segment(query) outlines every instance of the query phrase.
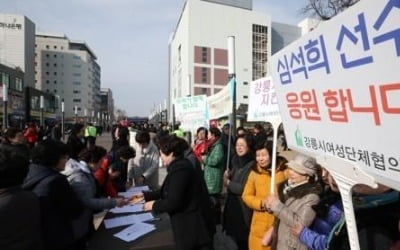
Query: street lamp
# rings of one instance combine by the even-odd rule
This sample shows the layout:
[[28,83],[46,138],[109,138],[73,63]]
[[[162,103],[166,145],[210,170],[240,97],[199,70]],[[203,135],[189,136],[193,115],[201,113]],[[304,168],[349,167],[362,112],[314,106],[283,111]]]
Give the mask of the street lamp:
[[75,123],[78,123],[77,117],[77,113],[78,109],[76,105],[74,108],[75,118]]
[[64,98],[62,98],[61,103],[62,120],[61,122],[62,122],[61,126],[62,134],[62,139],[64,142],[65,130],[65,117],[64,102]]
[[5,130],[8,126],[8,112],[7,108],[8,102],[8,89],[7,84],[3,83],[3,130]]
[[86,127],[87,121],[87,108],[85,108],[84,111],[84,124]]
[[43,114],[44,108],[44,97],[42,94],[40,97],[40,125],[42,129],[44,126],[44,118]]

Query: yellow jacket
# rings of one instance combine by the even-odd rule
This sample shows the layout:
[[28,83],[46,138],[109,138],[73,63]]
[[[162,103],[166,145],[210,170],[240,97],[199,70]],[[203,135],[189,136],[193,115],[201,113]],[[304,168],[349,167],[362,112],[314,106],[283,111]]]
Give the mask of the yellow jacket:
[[[246,205],[252,209],[253,209],[253,214],[250,231],[249,238],[249,250],[267,250],[271,248],[262,246],[261,241],[263,237],[265,232],[273,225],[275,219],[274,215],[261,210],[261,206],[262,200],[266,198],[270,193],[270,189],[271,177],[270,172],[264,169],[257,165],[258,172],[252,170],[249,175],[244,190],[242,194],[242,198]],[[275,191],[278,185],[285,180],[285,176],[284,171],[277,171],[275,177]]]

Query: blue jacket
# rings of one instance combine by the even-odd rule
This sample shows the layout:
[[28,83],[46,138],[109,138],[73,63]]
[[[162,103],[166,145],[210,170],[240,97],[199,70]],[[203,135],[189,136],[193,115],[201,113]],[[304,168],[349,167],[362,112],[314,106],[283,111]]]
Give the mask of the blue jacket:
[[328,211],[325,217],[323,218],[316,217],[311,227],[312,228],[305,227],[301,232],[298,239],[310,249],[315,250],[323,250],[327,249],[328,239],[330,234],[337,224],[340,223],[341,219],[344,215],[341,199],[339,199],[328,207]]

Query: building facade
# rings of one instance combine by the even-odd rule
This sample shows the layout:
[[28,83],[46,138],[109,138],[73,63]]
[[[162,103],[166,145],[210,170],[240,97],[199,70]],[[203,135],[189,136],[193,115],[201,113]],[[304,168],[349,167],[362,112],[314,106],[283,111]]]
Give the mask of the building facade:
[[[99,116],[100,108],[100,94],[101,70],[99,65],[96,61],[97,57],[84,41],[76,41],[70,40],[63,34],[36,33],[35,66],[35,87],[47,93],[52,93],[58,97],[58,103],[64,98],[65,108],[65,116],[67,121],[75,119],[75,108],[77,111],[77,116],[82,117],[87,117],[93,119]],[[61,110],[57,109],[60,115]]]
[[[169,110],[172,110],[172,104],[176,98],[192,95],[213,95],[222,89],[229,81],[228,77],[227,36],[235,36],[236,47],[235,51],[237,90],[237,107],[248,102],[249,81],[268,75],[267,65],[271,54],[271,19],[269,15],[255,12],[251,10],[251,1],[219,1],[187,0],[184,6],[176,28],[169,41]],[[203,17],[207,12],[207,18]]]
[[100,109],[101,116],[103,123],[111,124],[114,120],[114,102],[112,90],[108,88],[101,88],[100,98],[101,102]]
[[0,13],[0,63],[5,63],[21,69],[24,74],[24,85],[28,87],[33,87],[35,78],[34,70],[35,40],[35,24],[28,18],[22,15]]
[[[8,91],[6,101],[7,99],[7,117],[8,122],[7,126],[22,127],[24,123],[25,119],[25,112],[24,81],[24,74],[19,67],[13,67],[9,65],[0,64],[0,87],[3,91],[3,85],[7,86]],[[1,110],[0,109],[1,118],[0,122],[3,122],[4,112],[4,94],[1,90],[1,100],[0,104]],[[0,126],[1,129],[4,126]]]

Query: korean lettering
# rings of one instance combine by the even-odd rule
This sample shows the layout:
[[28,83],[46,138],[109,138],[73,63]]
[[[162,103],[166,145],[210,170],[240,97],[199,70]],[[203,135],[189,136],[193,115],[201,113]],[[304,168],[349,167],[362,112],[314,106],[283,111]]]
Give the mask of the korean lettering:
[[373,85],[370,85],[369,88],[371,100],[371,106],[369,107],[355,107],[352,97],[351,90],[349,89],[346,90],[347,95],[349,104],[350,106],[350,110],[354,112],[364,112],[362,113],[368,112],[373,113],[374,118],[375,122],[376,125],[380,125],[381,123],[380,119],[379,114],[377,103],[376,93],[375,89]]
[[389,157],[388,160],[388,162],[390,166],[388,168],[391,170],[395,171],[400,172],[400,169],[396,168],[399,166],[399,162],[398,159],[397,159],[393,157]]
[[259,94],[261,91],[262,85],[261,81],[259,81],[255,83],[255,87],[254,92],[255,94]]
[[383,111],[390,114],[400,114],[400,108],[398,107],[389,107],[388,94],[389,91],[399,91],[400,89],[400,83],[394,83],[396,84],[392,84],[382,85],[380,87],[380,95],[382,102]]
[[366,164],[364,165],[370,166],[370,163],[369,152],[364,150],[359,150],[357,151],[358,159],[356,160],[364,162]]
[[311,148],[311,138],[307,137],[304,137],[305,142],[305,146],[309,148]]
[[[278,68],[277,70],[280,75],[281,84],[287,84],[292,82],[292,80],[288,63],[287,57],[285,54],[284,58],[284,62],[281,60],[278,61]],[[279,72],[284,71],[281,73]]]
[[333,154],[334,156],[335,154],[335,148],[333,144],[334,143],[327,142],[326,145],[327,152],[329,152]]
[[315,90],[310,91],[312,92],[307,91],[303,91],[300,93],[301,101],[303,102],[302,105],[302,106],[305,110],[304,109],[305,116],[307,120],[321,120],[321,118],[319,113],[319,109],[315,92]]
[[301,119],[302,116],[301,111],[300,109],[301,105],[299,102],[298,104],[299,98],[297,94],[298,93],[290,92],[286,95],[286,99],[288,103],[287,106],[289,108],[289,112],[290,116],[294,119]]
[[[358,43],[358,39],[355,33],[360,33],[362,45],[363,47],[363,51],[369,51],[370,47],[368,39],[368,36],[364,14],[365,13],[358,14],[358,24],[354,28],[354,33],[347,28],[346,26],[342,25],[339,35],[338,41],[336,47],[336,51],[341,51],[343,46],[344,39],[347,38],[355,45]],[[366,56],[361,58],[350,60],[347,58],[345,52],[340,54],[342,65],[345,69],[355,67],[373,62],[373,56]]]
[[384,158],[383,154],[380,154],[380,155],[375,152],[372,152],[371,154],[371,158],[374,164],[374,167],[381,170],[385,170],[385,167]]
[[325,98],[325,103],[328,108],[328,113],[331,121],[342,122],[348,122],[348,118],[347,111],[345,104],[346,99],[343,93],[343,90],[336,91],[332,90],[328,90],[322,93]]
[[262,86],[264,94],[265,93],[269,93],[272,88],[272,85],[270,80],[265,80],[267,81],[263,81]]
[[[399,58],[400,54],[400,28],[398,28],[393,30],[377,36],[373,38],[374,45],[375,44],[377,44],[385,42],[389,40],[394,39],[396,49],[396,53]],[[393,15],[392,9],[395,8],[400,9],[400,5],[399,0],[389,0],[385,7],[381,13],[373,26],[375,30],[379,31],[389,15],[391,12]]]
[[319,39],[311,40],[304,46],[304,48],[306,52],[306,56],[308,68],[309,71],[311,71],[324,67],[328,75],[330,72],[330,68],[327,56],[325,43],[322,34],[321,36],[320,34]]
[[346,146],[345,148],[345,152],[348,160],[354,161],[354,163],[357,159],[357,155],[355,149],[352,147],[350,147]]
[[340,157],[341,158],[345,158],[344,147],[343,145],[336,145],[335,149],[336,153],[336,155]]
[[291,53],[290,62],[290,67],[292,70],[293,68],[292,73],[295,74],[303,72],[306,80],[307,78],[308,80],[308,75],[306,67],[303,53],[303,50],[300,46],[299,48],[299,52],[297,53]]
[[311,138],[311,145],[312,149],[317,150],[318,150],[318,144],[316,139],[315,138]]
[[319,145],[318,148],[324,151],[325,153],[326,151],[325,142],[323,141],[319,141]]

